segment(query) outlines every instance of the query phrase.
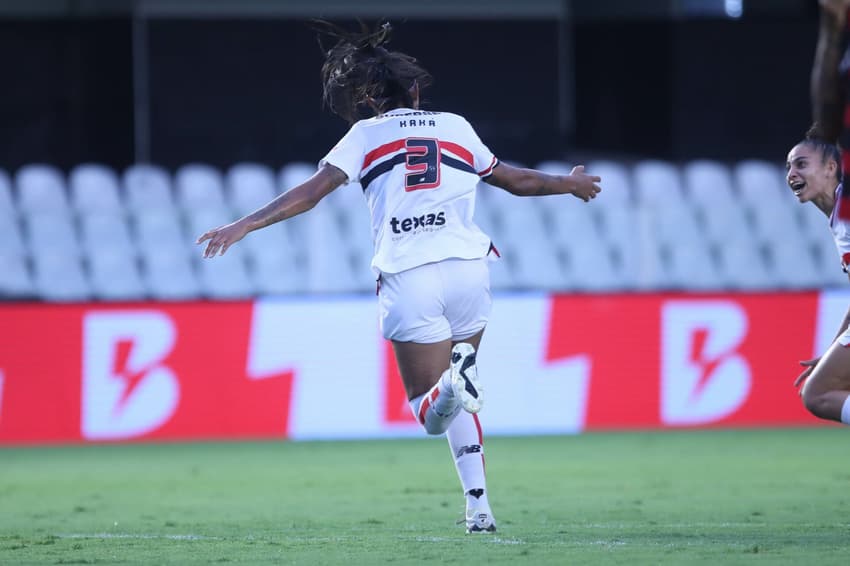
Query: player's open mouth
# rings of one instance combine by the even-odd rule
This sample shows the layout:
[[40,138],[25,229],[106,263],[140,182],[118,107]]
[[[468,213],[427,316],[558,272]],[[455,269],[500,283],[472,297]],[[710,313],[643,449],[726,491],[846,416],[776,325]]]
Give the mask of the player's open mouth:
[[794,182],[790,185],[795,195],[795,196],[799,196],[803,191],[805,189],[806,183],[802,181],[797,181],[799,182]]

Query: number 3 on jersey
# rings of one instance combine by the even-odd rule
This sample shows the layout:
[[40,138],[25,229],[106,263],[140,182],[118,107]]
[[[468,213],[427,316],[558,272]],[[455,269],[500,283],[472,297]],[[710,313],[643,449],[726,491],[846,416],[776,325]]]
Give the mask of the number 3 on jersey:
[[407,150],[405,162],[408,172],[405,176],[405,190],[408,192],[423,189],[430,189],[437,188],[440,184],[440,175],[441,157],[438,139],[429,138],[407,138],[404,145]]

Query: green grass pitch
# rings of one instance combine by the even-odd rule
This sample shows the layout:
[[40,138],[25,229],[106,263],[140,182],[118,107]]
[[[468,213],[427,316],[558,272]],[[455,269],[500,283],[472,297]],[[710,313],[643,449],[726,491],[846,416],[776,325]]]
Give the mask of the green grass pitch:
[[466,535],[459,524],[464,500],[443,438],[349,442],[285,442],[110,445],[0,449],[0,564],[342,564],[346,566],[386,564],[626,564],[631,565],[850,564],[850,433],[838,426],[809,429],[588,434],[529,438],[491,438],[486,441],[489,491],[500,531],[494,535]]

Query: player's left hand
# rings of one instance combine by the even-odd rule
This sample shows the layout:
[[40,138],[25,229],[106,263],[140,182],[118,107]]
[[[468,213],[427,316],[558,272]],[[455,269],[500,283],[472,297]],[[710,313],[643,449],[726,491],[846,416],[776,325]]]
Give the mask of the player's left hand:
[[596,184],[601,181],[601,177],[585,174],[583,165],[577,165],[572,170],[570,175],[576,183],[574,188],[572,194],[587,203],[590,199],[595,198],[598,193],[601,192],[601,188]]

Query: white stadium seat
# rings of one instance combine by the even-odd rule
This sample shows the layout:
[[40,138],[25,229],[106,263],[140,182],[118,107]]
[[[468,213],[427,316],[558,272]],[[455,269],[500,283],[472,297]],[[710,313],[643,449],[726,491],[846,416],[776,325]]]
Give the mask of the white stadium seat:
[[4,218],[10,216],[14,217],[17,213],[17,209],[13,195],[11,179],[8,173],[4,170],[0,168],[0,218]]
[[69,202],[64,175],[59,169],[51,165],[43,164],[30,164],[19,169],[15,176],[15,189],[19,211],[24,214],[57,211],[67,213],[69,209]]
[[103,248],[89,255],[88,261],[92,291],[97,299],[113,301],[118,300],[141,300],[146,297],[147,291],[143,282],[138,264],[134,256],[129,255],[118,248],[107,249]]
[[716,161],[706,160],[693,160],[683,165],[683,178],[686,195],[690,202],[699,207],[731,207],[736,205],[736,195],[730,169],[724,164]]
[[158,249],[143,250],[144,267],[143,276],[147,288],[154,299],[163,300],[187,300],[201,297],[201,287],[197,276],[193,268],[193,260],[187,257],[184,251],[173,247],[166,246]]
[[248,273],[244,250],[235,245],[223,255],[205,259],[197,255],[195,260],[198,270],[202,294],[208,298],[232,300],[250,298],[255,292],[253,282]]
[[118,250],[125,254],[134,256],[136,247],[127,222],[123,217],[104,213],[91,213],[80,218],[81,242],[83,250],[88,254],[96,253],[100,250]]
[[737,192],[744,202],[754,205],[768,201],[773,201],[785,196],[784,192],[791,192],[784,181],[784,172],[781,165],[761,160],[743,160],[733,166],[733,178],[737,187]]
[[0,254],[7,258],[9,254],[17,256],[24,256],[27,252],[27,245],[19,222],[11,210],[0,210]]
[[228,208],[224,194],[224,183],[221,173],[214,167],[206,164],[192,163],[181,166],[177,169],[174,180],[175,194],[178,205],[186,212],[211,208],[215,209]]
[[666,204],[677,203],[684,199],[684,193],[682,187],[683,181],[677,166],[671,163],[659,160],[644,160],[637,163],[633,169],[633,176],[636,201],[641,204],[646,205]]
[[171,176],[161,167],[149,164],[136,164],[127,168],[123,174],[122,181],[125,192],[127,206],[135,214],[157,210],[174,208],[175,204],[172,192]]
[[758,244],[750,239],[742,239],[738,241],[723,241],[718,248],[718,269],[725,287],[732,290],[764,290],[776,287],[776,283],[772,278],[767,267],[766,261]]
[[683,290],[690,290],[707,291],[720,290],[724,288],[724,282],[717,268],[716,262],[707,243],[698,241],[694,241],[687,245],[674,246],[669,249],[668,270],[668,275],[673,288]]
[[71,204],[78,214],[107,213],[118,215],[123,214],[123,204],[120,196],[119,181],[118,175],[109,167],[99,164],[90,163],[79,165],[71,169],[68,182]]
[[81,252],[79,241],[75,224],[70,216],[57,210],[38,213],[33,213],[25,218],[27,240],[30,251],[34,256],[44,252],[55,252],[78,258]]
[[594,206],[620,206],[634,202],[634,193],[631,173],[628,166],[615,161],[605,160],[594,160],[586,163],[586,172],[591,175],[601,176],[600,186],[603,190],[594,201]]
[[87,278],[80,262],[76,257],[64,254],[60,251],[42,253],[33,257],[34,287],[39,297],[46,301],[65,302],[85,301],[92,298],[92,292]]
[[35,295],[32,279],[23,256],[17,253],[11,253],[0,248],[0,263],[3,267],[0,271],[0,298],[7,299],[22,299],[33,298]]
[[238,163],[228,169],[225,178],[226,195],[230,205],[240,217],[251,213],[263,206],[277,196],[276,182],[273,171],[265,165],[254,163]]
[[317,164],[301,162],[294,162],[283,166],[280,170],[278,176],[278,182],[277,193],[283,193],[291,189],[305,181],[317,172]]

